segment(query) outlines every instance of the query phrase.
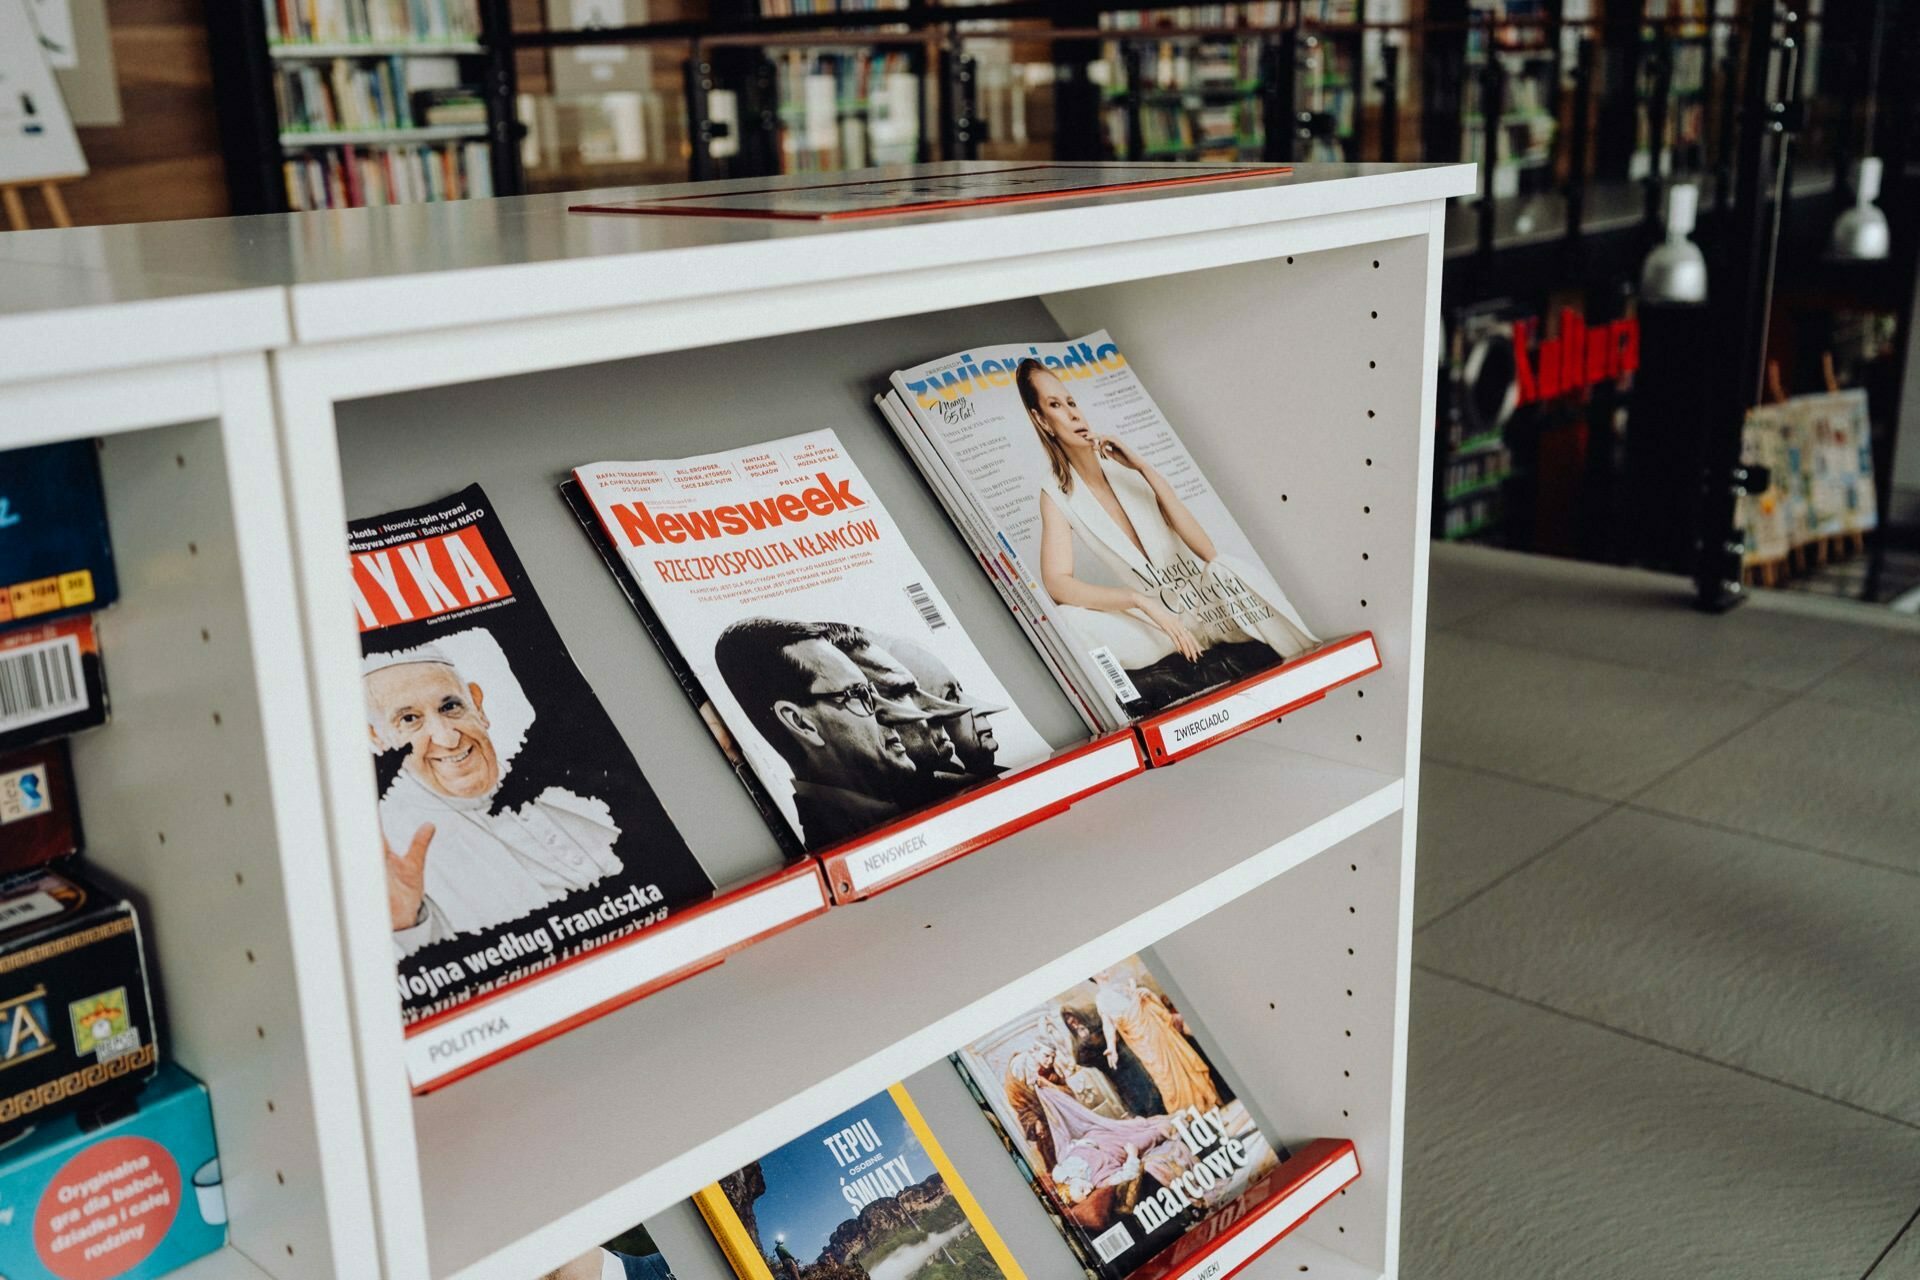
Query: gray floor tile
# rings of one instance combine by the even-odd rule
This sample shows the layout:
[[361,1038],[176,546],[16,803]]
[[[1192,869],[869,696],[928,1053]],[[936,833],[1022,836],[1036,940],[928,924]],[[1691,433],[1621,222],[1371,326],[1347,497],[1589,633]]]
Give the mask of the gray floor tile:
[[1431,761],[1423,762],[1420,785],[1416,919],[1416,928],[1447,911],[1606,809],[1605,802],[1565,794]]
[[1648,814],[1618,810],[1420,935],[1419,960],[1434,968],[1920,1126],[1920,938],[1920,879]]
[[1920,872],[1920,719],[1848,707],[1807,698],[1791,703],[1652,787],[1637,802],[1647,807],[1719,823],[1750,832]]
[[1440,631],[1429,636],[1423,735],[1425,755],[1443,762],[1476,766],[1525,780],[1566,787],[1590,795],[1621,800],[1640,790],[1714,743],[1779,705],[1779,695],[1745,686],[1626,667]]
[[1920,1133],[1426,974],[1415,975],[1401,1273],[1404,1280],[1665,1280],[1669,1277],[1723,1277],[1741,1280],[1856,1280],[1912,1210]]
[[1728,680],[1791,692],[1801,691],[1884,639],[1873,629],[1838,626],[1821,619],[1743,609],[1714,617],[1693,609],[1689,585],[1630,576],[1616,583],[1596,584],[1578,596],[1529,594],[1479,613],[1458,627],[1460,633],[1688,675]]
[[1522,595],[1527,585],[1509,574],[1447,553],[1437,544],[1430,559],[1428,605],[1429,625],[1435,627],[1446,627],[1499,603]]
[[1920,717],[1920,637],[1875,632],[1871,647],[1812,687],[1809,695],[1824,700]]
[[1920,1222],[1908,1228],[1869,1275],[1868,1280],[1920,1280]]

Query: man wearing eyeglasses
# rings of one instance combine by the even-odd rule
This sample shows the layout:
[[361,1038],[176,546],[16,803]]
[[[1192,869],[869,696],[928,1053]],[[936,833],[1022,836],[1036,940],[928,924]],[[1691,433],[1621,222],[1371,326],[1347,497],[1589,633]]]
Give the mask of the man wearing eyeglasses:
[[883,700],[863,671],[831,639],[827,626],[770,618],[749,618],[730,625],[716,642],[715,663],[750,724],[793,770],[793,801],[804,845],[815,850],[857,836],[897,816],[916,792],[916,767],[901,736],[900,727],[926,721],[928,715],[909,703]]
[[[878,692],[882,714],[895,721],[908,754],[916,767],[911,800],[918,804],[929,803],[972,785],[975,779],[967,775],[949,727],[969,709],[964,704],[944,699],[922,684],[897,651],[902,643],[847,624],[827,623],[828,638],[853,660]],[[922,713],[918,720],[911,718],[915,712]]]

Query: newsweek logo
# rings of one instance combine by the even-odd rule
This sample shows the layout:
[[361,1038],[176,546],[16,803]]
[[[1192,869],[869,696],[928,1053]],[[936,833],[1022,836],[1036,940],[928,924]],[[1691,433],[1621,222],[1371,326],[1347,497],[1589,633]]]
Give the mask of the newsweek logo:
[[510,597],[511,593],[477,526],[470,525],[455,532],[351,556],[354,603],[361,632],[451,612]]
[[785,492],[763,499],[689,511],[653,513],[645,503],[612,503],[611,511],[628,545],[637,547],[647,543],[674,544],[759,531],[864,506],[866,501],[850,493],[851,480],[834,480],[822,471],[814,476],[817,485],[796,492]]
[[1516,407],[1568,395],[1605,381],[1617,380],[1637,371],[1641,330],[1633,315],[1591,327],[1580,313],[1571,308],[1562,308],[1557,335],[1539,341],[1537,355],[1532,348],[1542,321],[1533,317],[1513,321]]

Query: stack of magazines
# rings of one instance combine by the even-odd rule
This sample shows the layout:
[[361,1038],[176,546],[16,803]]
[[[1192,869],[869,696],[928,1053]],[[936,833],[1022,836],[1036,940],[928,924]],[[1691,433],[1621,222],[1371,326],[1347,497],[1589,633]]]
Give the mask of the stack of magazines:
[[878,406],[1090,728],[1101,733],[1278,666],[1321,644],[1259,557],[1113,340],[1102,330],[1070,343],[1012,343],[970,350],[895,373]]

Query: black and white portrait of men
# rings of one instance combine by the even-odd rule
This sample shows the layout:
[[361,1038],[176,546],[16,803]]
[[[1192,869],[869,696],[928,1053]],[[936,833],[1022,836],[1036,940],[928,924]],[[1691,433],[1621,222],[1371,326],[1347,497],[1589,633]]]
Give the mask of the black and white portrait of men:
[[812,850],[857,836],[899,815],[921,795],[917,766],[902,735],[930,718],[908,700],[884,699],[870,677],[834,640],[830,625],[757,616],[730,624],[716,641],[714,662],[748,723],[788,767],[792,775],[792,800],[803,843]]
[[398,955],[410,954],[424,945],[510,922],[623,869],[613,847],[621,834],[605,801],[551,785],[517,807],[496,802],[536,714],[493,635],[476,628],[441,638],[433,644],[365,656],[362,673],[371,748],[378,755],[402,752],[397,773],[379,801],[391,922]]

